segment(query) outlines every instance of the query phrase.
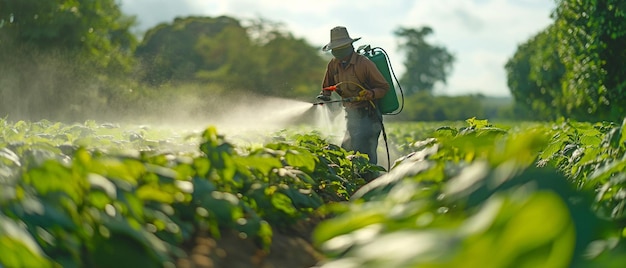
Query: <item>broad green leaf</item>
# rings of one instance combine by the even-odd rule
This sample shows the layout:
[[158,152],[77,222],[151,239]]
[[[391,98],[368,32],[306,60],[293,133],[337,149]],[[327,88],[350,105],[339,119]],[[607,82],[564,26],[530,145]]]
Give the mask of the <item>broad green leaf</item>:
[[139,187],[136,192],[138,198],[144,201],[154,201],[169,204],[173,203],[175,199],[174,194],[164,191],[156,184],[147,184]]
[[289,197],[294,207],[299,208],[311,208],[315,209],[321,206],[323,202],[320,197],[311,190],[299,189],[290,188],[285,190],[284,189],[285,194]]
[[88,167],[91,172],[96,173],[111,179],[115,179],[124,181],[129,183],[134,186],[136,186],[140,177],[147,171],[145,165],[138,160],[130,159],[126,159],[122,160],[115,158],[108,157],[106,158],[94,159]]
[[543,149],[540,156],[542,160],[543,159],[550,159],[562,149],[563,145],[562,143],[556,142],[551,142],[548,146]]
[[149,232],[131,227],[128,223],[121,218],[105,218],[107,219],[104,225],[98,229],[99,234],[95,236],[92,243],[93,247],[90,253],[94,261],[104,266],[108,266],[112,267],[120,265],[120,259],[123,259],[124,265],[128,265],[138,267],[160,267],[170,258],[167,254],[167,245],[157,237]]
[[39,194],[44,195],[59,192],[71,197],[74,202],[79,203],[87,187],[87,183],[85,179],[78,177],[74,174],[66,167],[55,161],[50,160],[45,162],[41,167],[31,169],[26,173],[24,175],[24,180],[35,188]]
[[[32,198],[27,198],[18,203],[13,205],[13,212],[20,216],[22,220],[34,226],[38,226],[46,228],[51,228],[60,227],[69,230],[75,230],[78,224],[75,211],[70,211],[62,204],[50,202],[45,202],[48,200],[39,200]],[[53,200],[57,202],[59,200]]]
[[269,157],[253,156],[249,156],[247,157],[240,157],[234,158],[235,162],[245,168],[250,169],[254,169],[258,170],[261,174],[266,175],[270,174],[273,169],[282,167],[282,163],[278,159]]
[[307,151],[299,150],[288,150],[285,155],[285,159],[289,165],[296,167],[305,172],[312,172],[315,168],[317,158],[314,155]]
[[608,181],[611,176],[618,172],[623,172],[626,168],[626,158],[621,160],[616,160],[606,163],[599,168],[595,169],[589,176],[590,182],[597,184],[604,183]]
[[194,167],[199,177],[206,177],[208,173],[212,166],[210,160],[205,158],[195,158],[193,163],[193,167]]
[[116,207],[121,206],[121,213],[137,219],[144,219],[144,204],[143,200],[138,197],[135,192],[118,192],[118,197],[115,202],[121,205],[116,205]]
[[320,223],[315,230],[312,237],[315,244],[319,245],[335,237],[355,231],[372,224],[381,223],[385,221],[385,211],[378,211],[374,209],[369,209],[367,210],[360,210],[356,212],[338,216]]
[[297,214],[298,213],[297,209],[293,206],[292,200],[287,196],[286,195],[279,192],[274,192],[271,196],[271,202],[274,207],[279,210],[287,214],[288,215],[293,216]]
[[1,214],[0,215],[0,250],[0,266],[13,267],[52,267],[52,263],[46,259],[42,250],[30,234],[17,222]]
[[214,191],[208,195],[203,197],[200,201],[200,206],[205,209],[209,211],[209,214],[217,220],[221,225],[223,224],[227,226],[231,224],[236,221],[236,219],[243,217],[243,213],[241,208],[239,199],[234,195],[226,192]]
[[[505,266],[512,265],[539,265],[545,267],[567,267],[570,263],[574,251],[575,241],[575,230],[566,205],[554,192],[537,192],[528,199],[508,221],[498,238],[499,251],[498,258],[502,258],[502,262]],[[551,220],[546,222],[546,217]]]
[[110,198],[105,192],[101,191],[92,191],[88,196],[89,203],[93,206],[98,209],[103,210],[105,209],[106,205],[110,204],[112,200]]

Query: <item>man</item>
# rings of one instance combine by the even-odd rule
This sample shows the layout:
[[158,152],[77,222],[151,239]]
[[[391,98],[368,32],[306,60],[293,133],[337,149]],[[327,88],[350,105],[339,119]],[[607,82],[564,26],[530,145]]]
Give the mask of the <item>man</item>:
[[339,26],[330,30],[330,42],[321,49],[325,51],[330,51],[334,57],[328,63],[320,94],[317,98],[324,101],[330,100],[332,86],[336,86],[335,90],[343,99],[352,98],[357,100],[349,102],[343,102],[347,120],[346,133],[341,146],[345,149],[351,151],[357,151],[368,155],[370,163],[377,164],[377,153],[378,139],[382,129],[382,116],[377,107],[377,100],[383,97],[389,89],[389,85],[374,63],[366,57],[355,52],[353,45],[359,38],[352,39],[345,27]]

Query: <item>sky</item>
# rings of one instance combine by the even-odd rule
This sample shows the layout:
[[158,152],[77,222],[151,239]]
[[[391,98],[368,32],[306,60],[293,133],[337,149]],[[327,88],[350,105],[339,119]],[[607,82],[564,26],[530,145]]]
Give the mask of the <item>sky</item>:
[[426,41],[434,45],[445,47],[456,59],[446,84],[440,83],[435,88],[434,93],[440,95],[459,95],[479,93],[483,95],[505,97],[510,95],[506,82],[506,74],[504,66],[520,45],[552,23],[550,16],[555,7],[555,0],[382,0],[363,0],[357,1],[335,0],[120,0],[123,13],[136,16],[139,25],[136,31],[140,33],[160,23],[171,23],[176,17],[197,16],[229,16],[241,20],[261,18],[283,24],[283,28],[299,38],[303,38],[316,47],[322,47],[330,41],[330,29],[336,26],[345,26],[352,38],[363,38],[355,43],[355,47],[368,44],[374,47],[381,47],[388,53],[392,67],[399,79],[404,72],[404,56],[398,49],[398,39],[393,32],[400,27],[418,29],[426,25],[435,31]]

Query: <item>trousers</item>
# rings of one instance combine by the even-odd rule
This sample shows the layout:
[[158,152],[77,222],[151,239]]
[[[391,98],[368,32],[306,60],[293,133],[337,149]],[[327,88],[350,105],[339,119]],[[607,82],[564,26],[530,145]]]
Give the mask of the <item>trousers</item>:
[[368,155],[370,163],[377,164],[377,154],[378,140],[382,130],[382,116],[377,109],[370,107],[363,108],[346,108],[346,132],[342,144],[342,148],[349,151],[356,151]]

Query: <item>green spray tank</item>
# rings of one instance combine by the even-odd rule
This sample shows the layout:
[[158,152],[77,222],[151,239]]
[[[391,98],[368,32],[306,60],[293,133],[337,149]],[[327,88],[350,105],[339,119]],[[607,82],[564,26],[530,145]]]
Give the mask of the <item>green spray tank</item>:
[[[378,107],[381,113],[385,115],[396,115],[400,113],[404,106],[404,98],[402,89],[397,79],[389,61],[389,58],[387,54],[382,48],[378,47],[373,48],[369,45],[362,45],[357,50],[358,53],[365,56],[373,62],[386,80],[390,87],[389,91],[378,102]],[[394,80],[392,80],[392,75],[398,87],[401,97],[401,106],[394,84]]]
[[[397,115],[403,110],[404,104],[404,98],[402,89],[391,66],[388,55],[384,49],[377,47],[373,48],[369,45],[364,45],[357,48],[357,53],[365,56],[372,61],[390,86],[389,91],[378,102],[378,108],[381,113],[379,117],[380,122],[387,155],[388,166],[387,168],[388,172],[391,168],[389,148],[387,140],[387,136],[383,121],[382,115]],[[394,79],[399,88],[402,103],[400,104],[394,85]]]

